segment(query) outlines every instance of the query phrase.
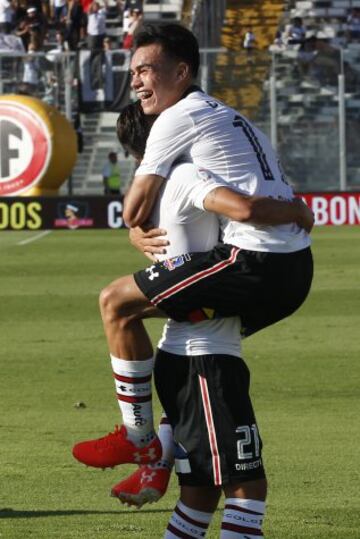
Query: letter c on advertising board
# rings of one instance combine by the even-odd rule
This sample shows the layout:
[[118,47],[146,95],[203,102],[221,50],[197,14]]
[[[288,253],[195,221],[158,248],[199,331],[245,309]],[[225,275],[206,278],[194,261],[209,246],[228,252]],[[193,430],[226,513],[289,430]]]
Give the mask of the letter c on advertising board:
[[108,208],[108,226],[111,228],[121,228],[123,225],[123,221],[122,214],[123,206],[122,202],[118,201],[113,201],[109,203]]

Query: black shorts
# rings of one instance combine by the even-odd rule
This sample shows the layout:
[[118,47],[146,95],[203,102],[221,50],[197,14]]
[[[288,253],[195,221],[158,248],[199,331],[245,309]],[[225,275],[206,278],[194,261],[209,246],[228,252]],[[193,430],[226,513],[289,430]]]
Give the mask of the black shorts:
[[262,446],[249,393],[250,375],[245,362],[240,358],[224,355],[188,356],[180,356],[157,350],[154,373],[155,383],[159,398],[173,429],[175,445],[175,470],[178,475],[180,485],[199,486],[218,486],[258,479],[265,477],[261,454]]
[[134,274],[135,281],[141,290],[151,303],[166,313],[171,318],[177,321],[190,321],[195,322],[218,317],[241,316],[243,336],[247,336],[292,314],[304,301],[310,289],[313,273],[313,262],[310,248],[291,253],[274,253],[243,250],[230,245],[219,244],[213,250],[203,253],[190,253],[160,262]]

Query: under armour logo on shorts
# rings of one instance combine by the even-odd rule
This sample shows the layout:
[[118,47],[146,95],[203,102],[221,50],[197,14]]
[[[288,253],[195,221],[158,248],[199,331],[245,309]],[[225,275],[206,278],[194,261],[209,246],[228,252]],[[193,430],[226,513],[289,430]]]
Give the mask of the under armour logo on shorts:
[[154,265],[150,266],[152,267],[146,268],[146,270],[145,271],[149,273],[148,278],[148,279],[152,281],[153,280],[158,277],[159,277],[159,272],[155,272],[154,270],[156,266]]

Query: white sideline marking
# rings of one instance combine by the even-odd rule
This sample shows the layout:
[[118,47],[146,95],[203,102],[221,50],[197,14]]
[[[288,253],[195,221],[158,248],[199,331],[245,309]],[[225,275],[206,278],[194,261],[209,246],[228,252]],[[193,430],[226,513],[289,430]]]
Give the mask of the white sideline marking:
[[27,239],[21,241],[16,244],[18,245],[25,245],[42,238],[51,233],[53,231],[49,230],[45,230],[38,234]]

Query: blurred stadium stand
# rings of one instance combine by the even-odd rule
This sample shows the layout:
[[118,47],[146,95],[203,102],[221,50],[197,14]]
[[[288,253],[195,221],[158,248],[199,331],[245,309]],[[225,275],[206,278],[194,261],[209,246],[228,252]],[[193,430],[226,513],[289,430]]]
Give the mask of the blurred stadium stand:
[[[109,151],[116,151],[118,155],[118,160],[121,171],[122,185],[127,186],[133,177],[135,165],[131,157],[126,157],[118,142],[115,131],[115,127],[118,113],[108,112],[100,112],[83,116],[82,128],[84,143],[83,153],[79,155],[77,163],[72,176],[72,189],[79,194],[99,194],[103,192],[102,169],[106,161]],[[145,0],[143,7],[145,21],[154,23],[182,21],[183,0]],[[115,16],[107,17],[107,35],[115,38],[121,42],[123,33],[122,21],[115,9]],[[62,189],[66,192],[67,186]]]
[[[343,73],[345,78],[346,132],[342,148],[346,149],[347,171],[347,188],[360,189],[360,38],[351,35],[349,17],[353,9],[360,8],[360,0],[320,0],[316,1],[274,0],[145,0],[143,6],[144,20],[155,23],[170,21],[181,21],[194,31],[202,49],[201,81],[210,93],[231,105],[253,120],[272,136],[276,133],[276,145],[290,181],[300,190],[330,190],[339,188],[340,145],[338,75]],[[118,112],[99,111],[81,115],[83,150],[79,155],[72,177],[73,192],[80,194],[98,194],[103,192],[101,170],[109,151],[117,150],[124,184],[130,180],[134,169],[134,162],[125,156],[119,147],[114,129]],[[63,60],[56,60],[53,51],[56,47],[55,27],[51,24],[43,52],[33,55],[42,59],[42,74],[34,95],[55,104],[69,116],[69,108],[78,119],[78,87],[79,77],[75,62],[71,61],[72,73],[66,101],[65,82],[70,77]],[[21,58],[1,52],[7,48],[6,40],[13,37],[0,34],[0,88],[3,93],[17,92],[22,79],[23,62]],[[123,17],[117,1],[110,0],[107,8],[106,35],[111,38],[113,50],[121,49],[123,34]],[[305,30],[306,45],[294,45],[287,42],[287,31],[294,17],[301,17]],[[248,55],[243,46],[244,35],[250,28],[256,37],[255,50]]]

